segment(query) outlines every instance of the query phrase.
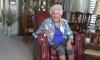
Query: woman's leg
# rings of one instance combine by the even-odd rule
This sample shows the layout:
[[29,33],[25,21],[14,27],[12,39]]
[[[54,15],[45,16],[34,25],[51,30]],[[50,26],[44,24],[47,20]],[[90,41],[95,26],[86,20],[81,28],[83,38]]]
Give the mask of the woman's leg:
[[69,60],[74,60],[74,50],[72,49],[67,49],[68,59]]
[[66,60],[65,51],[65,47],[62,45],[58,45],[60,46],[57,46],[56,50],[59,56],[59,59],[62,60]]
[[51,48],[55,51],[56,51],[58,55],[60,60],[66,60],[65,52],[66,48],[65,46],[61,45],[52,45]]
[[74,51],[72,47],[70,39],[69,41],[68,39],[66,49],[68,57],[68,60],[74,60]]
[[61,60],[66,60],[66,56],[64,55],[60,55],[59,58]]
[[[65,51],[65,47],[63,46],[58,46],[57,50],[58,56],[59,54],[59,59],[62,60],[66,60]],[[74,60],[74,52],[73,48],[67,48],[68,60]]]

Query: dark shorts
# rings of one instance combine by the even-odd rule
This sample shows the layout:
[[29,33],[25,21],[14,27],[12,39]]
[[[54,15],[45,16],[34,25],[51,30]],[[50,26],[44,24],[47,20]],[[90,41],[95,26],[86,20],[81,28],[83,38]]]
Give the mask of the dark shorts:
[[67,49],[66,47],[66,43],[67,41],[64,42],[56,45],[49,45],[49,47],[53,49],[55,52],[56,50],[56,52],[59,56],[67,54],[67,55],[71,55],[74,54],[74,49],[73,48],[71,49]]
[[64,55],[65,55],[66,47],[66,43],[60,43],[62,44],[54,45],[50,45],[51,48],[55,51],[56,51],[59,56]]

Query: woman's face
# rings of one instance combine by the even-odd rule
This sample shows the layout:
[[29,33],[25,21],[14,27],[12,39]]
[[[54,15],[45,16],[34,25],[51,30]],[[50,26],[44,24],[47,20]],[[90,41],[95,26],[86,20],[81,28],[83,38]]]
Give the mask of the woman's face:
[[61,12],[60,14],[59,10],[54,10],[53,12],[52,10],[51,16],[53,20],[55,23],[60,21],[61,17]]

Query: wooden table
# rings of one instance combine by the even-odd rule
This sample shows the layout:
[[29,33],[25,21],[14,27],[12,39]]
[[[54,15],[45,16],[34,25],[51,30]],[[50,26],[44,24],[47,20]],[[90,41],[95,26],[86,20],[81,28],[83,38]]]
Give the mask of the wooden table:
[[90,43],[92,44],[88,44],[84,45],[84,52],[85,60],[87,60],[87,57],[92,58],[94,59],[92,60],[97,59],[95,60],[100,60],[100,46],[98,44]]
[[85,49],[89,49],[100,50],[100,45],[99,44],[91,43],[89,44],[85,44],[84,47]]

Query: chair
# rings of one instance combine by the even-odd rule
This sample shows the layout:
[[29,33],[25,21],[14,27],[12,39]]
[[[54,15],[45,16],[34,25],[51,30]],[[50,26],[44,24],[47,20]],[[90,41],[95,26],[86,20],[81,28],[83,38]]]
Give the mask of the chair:
[[[52,49],[48,47],[48,43],[47,43],[47,37],[44,37],[43,34],[39,34],[36,40],[39,46],[40,46],[40,58],[41,60],[60,60],[58,59],[58,55],[56,54],[56,52],[54,52]],[[82,54],[84,54],[82,53],[82,49],[80,47],[79,41],[81,40],[78,37],[79,34],[77,32],[74,32],[74,43],[73,44],[74,44],[74,50],[75,52],[74,52],[75,60],[82,60]],[[35,24],[35,32],[43,20],[44,19],[46,18],[49,17],[49,14],[47,12],[39,11],[36,13],[35,18],[36,20],[35,21],[36,24]],[[37,18],[37,19],[36,19]],[[41,22],[40,21],[41,21]]]
[[29,40],[31,33],[32,35],[33,29],[33,23],[32,16],[30,15],[23,15],[22,18],[22,24],[23,36],[23,42],[27,44],[30,39]]
[[[58,56],[55,51],[54,51],[50,48],[48,47],[47,38],[48,37],[44,37],[43,34],[39,34],[41,35],[38,35],[37,41],[41,49],[40,50],[41,54],[40,52],[40,59],[43,60],[59,60]],[[81,47],[81,44],[79,43],[83,43],[78,41],[83,41],[84,37],[84,35],[80,35],[79,37],[81,38],[78,38],[78,33],[76,32],[74,32],[74,42],[75,42],[73,46],[74,46],[74,60],[82,60],[83,58],[83,51]],[[66,54],[66,59],[68,60],[67,56]]]
[[90,39],[91,43],[87,45],[84,46],[84,58],[86,59],[87,56],[90,56],[95,59],[93,59],[94,60],[96,59],[96,60],[97,60],[96,57],[97,58],[99,58],[98,60],[99,60],[100,60],[100,53],[100,47],[97,41],[98,41],[98,33],[90,33],[91,35],[90,34]]
[[98,33],[91,33],[91,42],[95,44],[98,44]]
[[34,20],[34,31],[36,31],[41,24],[42,21],[50,16],[49,13],[50,12],[44,11],[38,11],[38,9],[35,13]]
[[20,12],[19,10],[20,15],[19,13],[19,20],[20,18],[19,23],[20,26],[19,27],[20,30],[19,31],[22,36],[23,34],[23,42],[25,43],[29,43],[27,42],[31,39],[29,39],[33,31],[33,21],[32,17],[33,17],[29,10],[30,10],[29,4],[31,3],[27,0],[23,0],[22,2],[21,0]]
[[87,29],[89,29],[91,19],[92,15],[91,13],[86,13],[84,14],[83,23],[81,27],[82,27],[82,32],[86,32]]
[[[50,17],[49,12],[45,11],[40,11],[36,10],[35,12],[34,19],[34,27],[33,25],[34,28],[33,29],[35,33],[36,31],[41,24],[43,20],[49,17],[49,15]],[[37,45],[34,47],[38,46],[37,49],[36,47],[33,51],[34,58],[35,60],[39,60],[41,59],[37,57],[37,53],[35,52],[38,52],[36,51],[41,52],[41,50],[39,51],[37,50],[39,50],[41,46],[40,47],[38,45],[40,44],[36,44],[37,43],[38,43],[35,39],[34,42],[37,42],[34,44]],[[44,49],[44,48],[43,47],[43,49]],[[39,55],[39,54],[38,53],[38,55]]]
[[71,12],[70,21],[70,25],[72,30],[75,31],[79,31],[81,27],[80,28],[81,22],[83,19],[83,13],[82,13],[78,11],[75,12]]

